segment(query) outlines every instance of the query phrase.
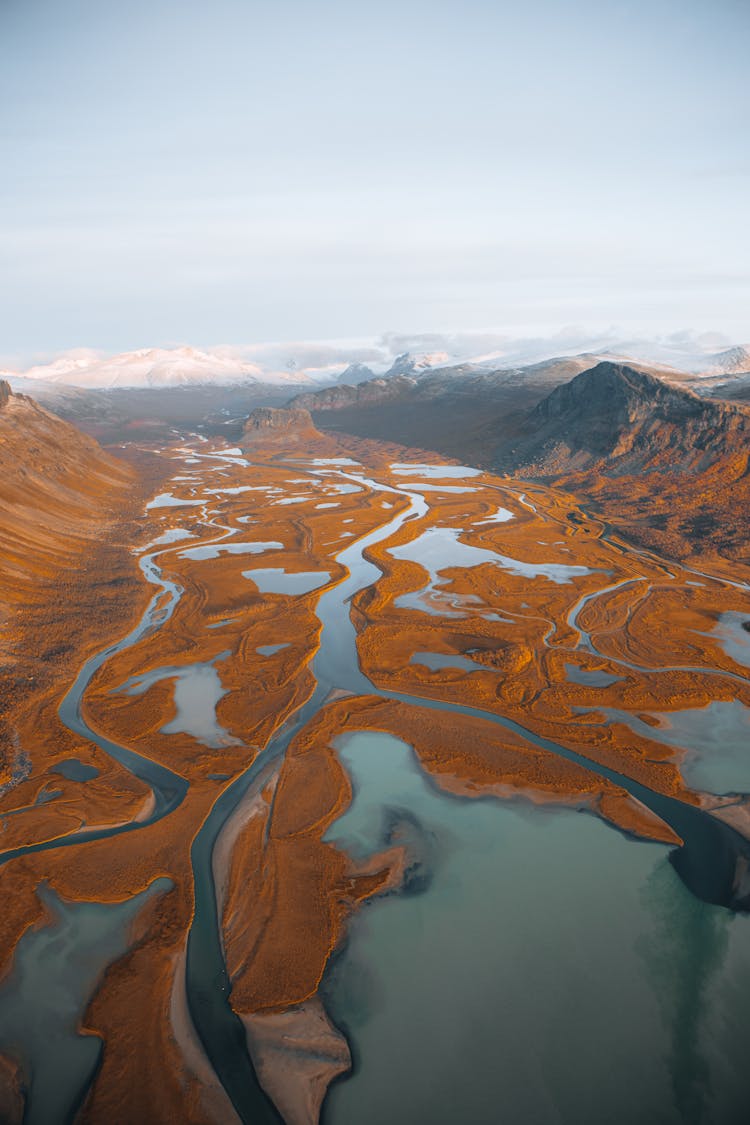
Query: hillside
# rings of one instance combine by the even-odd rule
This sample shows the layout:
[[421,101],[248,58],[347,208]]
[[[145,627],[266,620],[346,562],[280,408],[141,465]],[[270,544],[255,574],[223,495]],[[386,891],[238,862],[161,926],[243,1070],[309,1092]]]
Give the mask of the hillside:
[[131,469],[103,451],[96,441],[25,396],[11,393],[7,383],[0,381],[0,556],[5,573],[23,582],[30,570],[38,567],[49,549],[54,552],[66,549],[65,542],[73,535],[77,520],[93,520],[108,494],[125,489],[131,477]]
[[297,397],[293,404],[307,406],[318,429],[399,442],[528,479],[551,481],[567,488],[630,538],[674,558],[707,556],[750,565],[749,477],[750,410],[742,404],[727,402],[690,389],[698,384],[672,371],[607,360],[587,354],[514,369],[478,373],[466,368],[436,370],[415,377],[380,379],[352,387],[340,386]]
[[527,416],[512,443],[499,448],[496,463],[501,469],[544,478],[597,467],[609,475],[638,473],[660,468],[675,472],[698,472],[746,446],[750,435],[750,414],[744,408],[708,399],[626,365],[603,362],[551,391]]
[[513,442],[498,444],[495,466],[514,475],[551,481],[571,492],[634,541],[673,558],[709,561],[724,568],[726,559],[750,568],[750,477],[748,455],[750,448],[750,411],[746,407],[710,400],[623,365],[601,364],[554,391],[529,413]]
[[[0,381],[0,786],[12,771],[13,735],[6,716],[22,704],[27,692],[46,682],[69,649],[71,637],[86,626],[95,628],[98,616],[115,623],[124,598],[126,577],[118,577],[116,561],[108,544],[109,530],[115,515],[125,511],[139,492],[131,468],[104,453],[95,441],[24,396],[12,394],[7,383]],[[69,621],[63,608],[69,586],[94,580],[96,574],[102,578],[87,615]],[[120,559],[123,575],[134,568]],[[123,546],[117,554],[124,559],[128,550]]]
[[600,357],[586,353],[577,356],[557,358],[525,366],[483,371],[469,364],[423,371],[418,374],[385,376],[355,385],[340,385],[298,395],[289,403],[309,410],[317,427],[362,437],[394,441],[437,451],[460,460],[470,456],[484,464],[491,464],[499,445],[513,441],[531,409],[544,399],[552,389],[595,365]]

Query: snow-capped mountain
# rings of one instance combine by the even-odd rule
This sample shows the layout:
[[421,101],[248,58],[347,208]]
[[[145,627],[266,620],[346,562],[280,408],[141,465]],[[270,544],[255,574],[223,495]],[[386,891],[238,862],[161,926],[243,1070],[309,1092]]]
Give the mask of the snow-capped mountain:
[[703,377],[740,374],[750,371],[750,349],[746,346],[736,346],[717,349],[716,344],[722,342],[712,334],[697,336],[685,333],[667,339],[641,340],[624,339],[612,344],[607,350],[612,355],[628,357],[646,363],[666,366],[679,371]]
[[710,361],[706,368],[702,369],[702,374],[715,375],[734,375],[750,373],[750,348],[746,346],[736,346],[707,357]]
[[294,370],[269,371],[227,349],[202,350],[185,346],[168,349],[164,348],[141,349],[112,356],[105,356],[89,351],[69,353],[47,364],[35,366],[23,372],[25,379],[89,389],[139,388],[159,388],[207,384],[228,385],[242,383],[287,383],[295,385],[311,381],[305,373]]
[[750,370],[750,348],[735,345],[714,334],[677,333],[670,336],[650,338],[624,338],[612,330],[594,335],[573,327],[547,337],[523,337],[494,333],[387,335],[378,338],[197,348],[188,346],[145,348],[110,356],[82,348],[21,371],[1,371],[0,375],[13,383],[23,378],[25,386],[39,384],[95,390],[106,389],[252,385],[357,384],[373,377],[406,376],[418,379],[442,367],[476,372],[518,369],[550,360],[587,355],[595,359],[607,358],[622,362],[634,361],[693,378],[732,377]]

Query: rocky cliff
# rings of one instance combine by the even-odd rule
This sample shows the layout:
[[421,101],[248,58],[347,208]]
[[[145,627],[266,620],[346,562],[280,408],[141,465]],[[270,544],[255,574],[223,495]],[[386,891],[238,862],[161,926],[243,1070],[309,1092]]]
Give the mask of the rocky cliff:
[[688,390],[622,364],[602,362],[549,393],[525,418],[512,442],[507,442],[498,450],[497,465],[505,470],[542,477],[597,468],[610,475],[639,473],[647,470],[702,471],[719,460],[746,447],[750,438],[750,413],[743,407],[700,397]]
[[407,376],[398,375],[386,377],[374,378],[356,385],[340,384],[317,391],[298,395],[290,401],[290,407],[301,408],[311,411],[332,411],[353,408],[365,407],[401,398],[413,390],[417,385],[416,380]]
[[295,406],[284,408],[261,407],[252,411],[245,422],[242,438],[243,444],[250,445],[262,443],[266,445],[270,443],[284,447],[297,445],[315,438],[317,434],[309,412],[305,409]]

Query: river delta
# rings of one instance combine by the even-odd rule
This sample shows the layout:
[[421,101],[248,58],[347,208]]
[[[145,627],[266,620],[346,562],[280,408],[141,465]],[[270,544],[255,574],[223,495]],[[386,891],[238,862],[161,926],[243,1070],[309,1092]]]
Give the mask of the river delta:
[[747,575],[689,560],[679,564],[633,548],[565,493],[371,441],[315,435],[290,450],[255,437],[235,447],[190,438],[158,451],[131,448],[126,455],[148,492],[127,527],[119,564],[128,575],[117,615],[94,619],[60,678],[16,715],[17,741],[31,764],[0,799],[0,855],[5,903],[0,990],[0,1118],[36,1125],[67,1121],[373,1123],[525,1121],[533,1125],[643,1121],[729,1123],[742,1120],[747,1097],[743,1045],[750,1041],[750,692]]

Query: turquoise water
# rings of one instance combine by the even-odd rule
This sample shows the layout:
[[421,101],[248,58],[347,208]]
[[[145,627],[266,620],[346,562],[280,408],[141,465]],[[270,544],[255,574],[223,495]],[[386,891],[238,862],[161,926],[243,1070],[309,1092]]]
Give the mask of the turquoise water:
[[82,1033],[80,1029],[86,1008],[106,967],[122,955],[130,945],[128,930],[147,900],[172,888],[171,880],[161,877],[139,894],[120,903],[68,902],[58,897],[52,889],[43,885],[37,893],[54,917],[50,924],[27,930],[18,942],[8,976],[0,986],[0,1050],[20,1060],[28,1094],[23,1125],[57,1125],[68,1120],[91,1080],[102,1051],[102,1039],[91,1033]]
[[385,733],[363,732],[339,739],[336,746],[355,786],[354,802],[326,837],[356,857],[368,856],[390,842],[405,843],[412,860],[405,893],[374,900],[351,919],[347,947],[326,975],[325,998],[330,1013],[352,1042],[354,1074],[330,1088],[323,1119],[326,1125],[496,1124],[553,1125],[631,1125],[637,1123],[730,1125],[745,1119],[746,1046],[750,1041],[750,920],[696,900],[678,879],[661,844],[633,842],[590,815],[482,800],[460,800],[443,793],[425,776],[409,746]]
[[[611,708],[600,708],[608,721],[622,722],[637,734],[686,752],[680,763],[680,769],[688,784],[700,790],[717,794],[750,792],[750,709],[738,700],[725,701],[713,701],[705,707],[671,712],[653,712],[652,717],[660,723],[655,728],[633,713]],[[575,708],[576,711],[585,712],[585,708]]]
[[70,758],[61,761],[51,768],[50,772],[59,774],[67,779],[76,781],[83,782],[93,779],[99,775],[99,770],[94,766],[83,762],[76,758]]

